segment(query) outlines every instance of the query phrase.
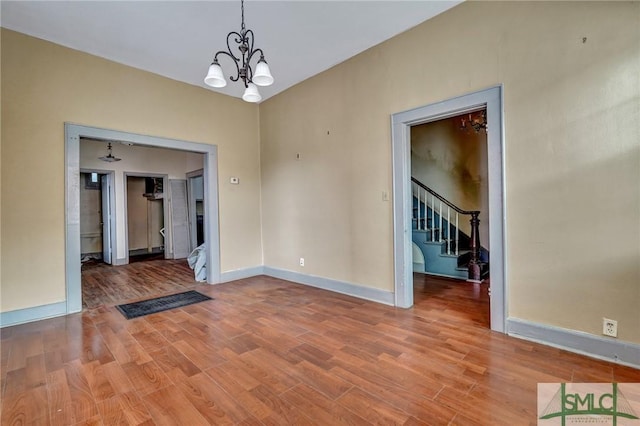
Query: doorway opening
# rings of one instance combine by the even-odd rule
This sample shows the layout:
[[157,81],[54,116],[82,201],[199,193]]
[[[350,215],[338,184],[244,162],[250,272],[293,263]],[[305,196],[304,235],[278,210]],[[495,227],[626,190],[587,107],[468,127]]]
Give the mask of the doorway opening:
[[126,207],[127,247],[128,263],[166,258],[165,243],[165,204],[164,182],[167,176],[159,175],[147,175],[141,176],[125,173]]
[[[199,164],[203,171],[204,191],[204,214],[206,218],[203,225],[205,238],[206,260],[206,282],[212,284],[220,282],[220,254],[217,165],[217,147],[213,145],[164,138],[65,123],[65,170],[66,192],[65,196],[66,212],[65,218],[66,226],[65,253],[66,262],[67,314],[82,311],[81,248],[80,215],[80,172],[81,156],[80,143],[81,139],[106,142],[116,142],[123,146],[162,148],[181,151],[188,154],[197,154]],[[112,164],[117,164],[118,172],[110,171],[116,180],[107,193],[113,194],[113,187],[119,187],[117,195],[111,198],[120,213],[116,216],[112,216],[110,222],[115,222],[111,229],[111,243],[112,263],[119,265],[127,264],[128,252],[126,241],[126,221],[123,208],[126,204],[123,187],[125,186],[123,168],[127,168],[125,159]],[[174,179],[168,192],[173,193],[172,189],[184,186],[184,221],[173,223],[168,231],[173,234],[179,232],[187,236],[178,248],[188,250],[189,246],[186,212],[186,180],[181,181]],[[169,247],[172,256],[179,258],[175,247]],[[95,155],[91,155],[91,161],[102,161]],[[176,161],[170,161],[167,165],[168,169]],[[165,209],[164,219],[168,218]]]
[[412,252],[414,305],[432,307],[441,303],[452,303],[465,306],[459,313],[473,323],[488,328],[490,313],[488,300],[488,287],[490,282],[489,239],[488,175],[486,109],[481,109],[447,118],[410,126],[411,153],[410,158],[412,202]]
[[96,170],[82,170],[80,174],[80,227],[81,249],[81,261],[83,265],[94,263],[112,263],[111,254],[111,196],[109,187],[111,179],[111,174]]
[[189,203],[189,228],[191,244],[191,251],[205,243],[204,223],[204,179],[202,169],[187,173],[187,187]]
[[[492,88],[392,115],[393,175],[394,203],[394,264],[395,302],[396,306],[408,308],[414,304],[413,267],[413,198],[411,174],[411,139],[412,127],[447,119],[477,111],[486,110],[487,138],[487,148],[486,161],[488,194],[487,209],[491,214],[488,218],[488,236],[487,243],[491,249],[488,255],[491,272],[489,293],[490,325],[493,331],[505,332],[505,300],[504,219],[503,145],[504,141],[502,103],[502,86]],[[451,219],[446,226],[451,229]],[[442,220],[442,213],[440,217],[435,219]],[[447,239],[452,239],[450,233]]]
[[424,265],[416,265],[414,246],[414,272],[480,283],[489,277],[489,216],[486,109],[475,111],[447,118],[411,126],[410,131],[411,155],[410,153],[412,212],[412,241],[422,254]]

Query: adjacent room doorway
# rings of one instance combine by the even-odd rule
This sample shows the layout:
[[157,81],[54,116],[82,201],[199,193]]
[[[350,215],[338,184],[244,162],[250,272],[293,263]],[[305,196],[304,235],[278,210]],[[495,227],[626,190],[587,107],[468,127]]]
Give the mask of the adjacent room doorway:
[[[66,212],[65,216],[66,230],[65,248],[66,268],[66,292],[67,314],[82,311],[81,255],[80,208],[80,139],[84,138],[102,141],[118,141],[127,144],[180,150],[203,154],[204,209],[207,218],[204,222],[207,282],[211,284],[220,282],[220,251],[218,193],[217,146],[206,144],[164,138],[65,123],[65,172],[66,191],[65,196]],[[111,242],[112,261],[116,250],[115,243],[117,239],[113,238]]]
[[204,179],[202,169],[187,173],[187,186],[189,205],[189,227],[190,231],[191,251],[205,242],[204,234]]
[[486,119],[489,130],[487,134],[488,192],[490,216],[489,220],[490,262],[491,267],[490,308],[491,330],[505,332],[506,304],[506,278],[504,256],[504,174],[503,170],[504,158],[503,152],[504,140],[502,104],[502,86],[491,88],[392,115],[393,178],[394,254],[394,274],[395,302],[396,306],[407,308],[413,306],[413,265],[412,216],[411,161],[411,127],[452,117],[486,108]]
[[167,206],[165,202],[165,183],[168,177],[164,175],[152,174],[138,174],[127,172],[125,177],[126,227],[127,263],[162,258],[167,258],[165,247],[165,222]]
[[80,217],[81,263],[94,262],[112,264],[113,260],[114,234],[114,225],[113,220],[115,216],[113,200],[113,171],[82,169],[80,173],[80,183],[79,190],[80,204],[79,211]]

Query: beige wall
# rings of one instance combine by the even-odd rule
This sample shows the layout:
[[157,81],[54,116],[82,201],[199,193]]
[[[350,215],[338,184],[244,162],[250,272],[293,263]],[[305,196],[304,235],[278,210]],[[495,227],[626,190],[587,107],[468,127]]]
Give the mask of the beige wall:
[[[2,77],[2,155],[1,160],[2,244],[1,312],[65,301],[64,122],[217,145],[219,154],[221,271],[262,265],[260,230],[260,176],[258,106],[181,83],[3,29],[1,43]],[[240,176],[241,185],[228,185],[228,176]],[[29,170],[28,179],[16,178],[24,175],[25,170]]]
[[[482,247],[489,249],[489,219],[487,136],[484,131],[460,130],[461,119],[459,116],[411,127],[411,175],[458,207],[464,210],[477,210],[481,212],[479,216],[480,220],[479,234]],[[460,229],[470,236],[470,216],[461,215],[459,219]]]
[[[393,282],[392,204],[381,199],[381,192],[391,190],[390,114],[503,83],[504,89],[508,316],[600,335],[603,316],[619,320],[619,340],[640,342],[640,127],[640,2],[467,2],[419,26],[290,89],[260,105],[264,264],[392,291]],[[305,256],[306,267],[297,266],[300,257]]]

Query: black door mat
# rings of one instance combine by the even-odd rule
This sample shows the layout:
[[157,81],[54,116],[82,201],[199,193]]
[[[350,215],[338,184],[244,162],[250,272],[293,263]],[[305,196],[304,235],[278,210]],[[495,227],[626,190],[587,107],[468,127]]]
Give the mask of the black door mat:
[[116,308],[128,319],[136,318],[142,316],[193,304],[208,300],[213,300],[212,298],[196,291],[188,291],[182,293],[160,297],[128,304],[117,305]]

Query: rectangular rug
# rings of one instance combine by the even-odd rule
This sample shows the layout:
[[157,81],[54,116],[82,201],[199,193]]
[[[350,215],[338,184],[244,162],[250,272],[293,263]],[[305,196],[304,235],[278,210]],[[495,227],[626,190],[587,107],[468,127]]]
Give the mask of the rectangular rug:
[[182,293],[166,296],[151,299],[132,303],[117,305],[116,308],[128,319],[136,318],[142,316],[193,304],[208,300],[213,300],[212,298],[196,291],[188,291]]

